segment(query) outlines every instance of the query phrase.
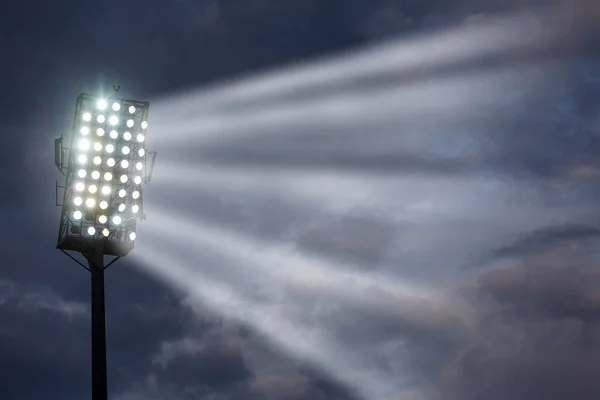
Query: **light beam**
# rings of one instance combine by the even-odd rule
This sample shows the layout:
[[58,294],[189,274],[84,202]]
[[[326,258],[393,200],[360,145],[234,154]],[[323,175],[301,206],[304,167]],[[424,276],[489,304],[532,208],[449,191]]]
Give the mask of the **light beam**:
[[182,290],[194,300],[224,316],[245,324],[269,340],[269,342],[289,354],[309,363],[366,400],[377,400],[397,393],[409,378],[396,370],[385,373],[378,368],[375,360],[358,357],[347,349],[341,349],[318,329],[310,329],[294,321],[280,304],[258,304],[250,299],[241,297],[228,286],[198,273],[197,262],[182,261],[175,255],[167,255],[155,248],[144,251],[138,251],[133,256],[143,270],[150,273]]
[[391,73],[396,74],[417,69],[446,67],[458,62],[469,62],[496,55],[505,55],[519,51],[525,51],[549,45],[559,36],[564,23],[555,10],[537,10],[532,12],[485,19],[479,22],[471,22],[439,32],[422,34],[410,39],[394,40],[358,52],[353,51],[343,55],[297,65],[252,76],[246,76],[226,84],[159,99],[154,102],[156,108],[171,112],[179,111],[181,116],[189,115],[190,111],[215,107],[227,107],[270,99],[316,88],[327,91],[332,87],[370,77],[385,75]]

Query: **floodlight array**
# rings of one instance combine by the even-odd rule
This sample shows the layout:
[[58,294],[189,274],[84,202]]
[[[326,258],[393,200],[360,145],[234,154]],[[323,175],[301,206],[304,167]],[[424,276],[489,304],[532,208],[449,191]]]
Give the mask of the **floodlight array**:
[[65,207],[69,220],[69,235],[91,240],[103,240],[132,243],[136,237],[136,222],[143,214],[142,184],[145,183],[146,157],[145,143],[147,126],[147,103],[139,103],[118,99],[93,98],[89,101],[83,102],[76,112],[67,183],[65,201]]

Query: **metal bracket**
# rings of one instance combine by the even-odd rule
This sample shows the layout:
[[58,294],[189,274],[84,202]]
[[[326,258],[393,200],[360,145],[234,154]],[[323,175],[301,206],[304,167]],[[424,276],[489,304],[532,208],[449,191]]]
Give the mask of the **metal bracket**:
[[65,189],[65,186],[60,185],[59,186],[58,181],[56,181],[55,196],[56,206],[61,207],[62,207],[63,204],[59,203],[59,198],[58,191],[59,193],[59,188],[64,189]]
[[[89,272],[91,272],[90,268],[80,261],[70,254],[64,250],[62,249],[58,249],[62,252],[82,267]],[[112,260],[105,266],[104,265],[103,270],[105,270],[114,263],[122,258],[121,256],[117,256]]]
[[59,249],[70,258],[89,272],[91,272],[89,268],[81,262],[71,255],[64,250],[63,249]]
[[157,154],[156,150],[152,152],[149,152],[147,153],[152,155],[152,158],[150,168],[147,175],[146,176],[146,183],[151,181],[152,176],[156,158]]
[[55,165],[61,174],[65,176],[67,171],[67,166],[65,166],[65,160],[68,160],[68,154],[69,148],[63,146],[63,137],[62,134],[59,138],[55,139]]
[[120,256],[118,256],[116,257],[107,264],[103,269],[104,270],[108,269],[108,267],[115,263],[117,261],[123,257]]

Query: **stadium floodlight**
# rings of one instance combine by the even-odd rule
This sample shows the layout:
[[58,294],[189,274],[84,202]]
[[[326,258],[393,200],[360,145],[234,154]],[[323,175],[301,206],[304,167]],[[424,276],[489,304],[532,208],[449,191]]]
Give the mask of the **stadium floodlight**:
[[[61,210],[57,247],[91,273],[92,280],[92,400],[107,400],[105,319],[104,306],[104,270],[134,249],[135,245],[137,223],[145,219],[143,208],[143,186],[150,181],[156,154],[145,149],[145,140],[138,140],[147,136],[149,103],[117,98],[118,87],[115,87],[115,98],[107,98],[84,93],[77,97],[74,120],[69,147],[63,147],[63,136],[55,140],[55,165],[65,177],[64,185],[56,184],[56,202]],[[82,262],[69,252],[79,253],[88,263]],[[59,190],[63,190],[62,203],[58,204]],[[105,265],[105,256],[114,257]]]

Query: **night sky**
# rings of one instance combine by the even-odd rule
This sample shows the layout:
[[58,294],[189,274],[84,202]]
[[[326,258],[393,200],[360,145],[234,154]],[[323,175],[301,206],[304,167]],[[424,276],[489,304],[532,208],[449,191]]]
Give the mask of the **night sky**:
[[[325,55],[464,22],[467,18],[487,18],[502,12],[528,9],[545,2],[524,0],[191,0],[10,1],[3,3],[0,20],[2,94],[0,102],[0,198],[2,227],[0,274],[0,399],[90,399],[89,274],[55,249],[60,211],[55,205],[55,181],[62,178],[54,166],[53,139],[70,131],[76,97],[80,92],[109,93],[119,83],[123,97],[152,102],[170,94]],[[462,296],[478,306],[476,319],[460,329],[443,317],[426,323],[416,318],[399,322],[363,309],[350,309],[330,321],[344,348],[358,347],[390,336],[402,339],[408,355],[398,362],[407,363],[406,390],[378,400],[461,400],[600,399],[600,269],[600,219],[598,215],[600,164],[600,31],[589,27],[600,24],[600,7],[593,1],[564,0],[558,3],[574,14],[572,32],[578,32],[556,49],[557,79],[544,87],[541,97],[511,114],[510,131],[493,134],[494,157],[480,163],[505,178],[532,182],[525,194],[510,186],[498,196],[491,192],[463,206],[465,216],[438,227],[397,226],[384,215],[354,211],[342,216],[298,215],[300,219],[314,218],[295,239],[298,245],[319,254],[345,253],[362,264],[375,263],[395,252],[394,246],[411,246],[419,237],[431,245],[410,258],[414,265],[438,264],[439,269],[419,273],[434,277],[450,259],[446,255],[472,251],[501,220],[529,219],[529,209],[546,210],[544,219],[503,240],[482,244],[479,254],[459,267],[469,278],[455,284]],[[188,300],[187,296],[124,260],[110,267],[106,276],[109,397],[116,400],[210,400],[360,400],[359,396],[306,360],[296,359],[249,328]],[[205,191],[195,199],[199,215],[234,228],[242,219],[265,239],[283,232],[292,211],[273,203],[260,207],[254,199],[227,201]],[[255,163],[284,168],[294,160],[237,154],[236,164]],[[313,168],[324,160],[301,158],[295,163]],[[467,216],[487,214],[490,223],[474,224]],[[388,160],[381,160],[381,170],[390,170]],[[538,204],[519,207],[520,200]],[[265,218],[279,226],[266,226]]]

